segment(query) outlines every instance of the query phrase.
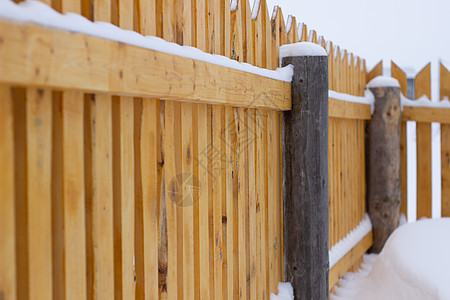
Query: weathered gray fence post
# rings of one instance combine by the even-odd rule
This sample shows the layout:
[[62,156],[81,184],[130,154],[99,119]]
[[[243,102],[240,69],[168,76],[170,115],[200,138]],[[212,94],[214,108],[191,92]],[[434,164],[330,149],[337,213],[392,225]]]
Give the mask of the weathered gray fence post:
[[396,79],[388,77],[380,76],[373,79],[368,85],[375,97],[375,107],[373,115],[368,128],[369,140],[369,150],[367,193],[368,210],[372,223],[374,236],[373,245],[370,251],[376,253],[380,252],[391,233],[397,228],[399,219],[401,198],[400,175],[400,127],[401,117],[400,94],[400,87]]
[[328,300],[328,277],[329,267],[328,244],[328,135],[328,64],[327,55],[324,49],[317,45],[309,43],[297,43],[283,46],[279,49],[283,67],[290,64],[294,66],[294,73],[292,83],[292,110],[283,113],[283,151],[284,195],[283,199],[284,245],[284,262],[285,280],[292,283],[294,289],[295,299],[303,299]]

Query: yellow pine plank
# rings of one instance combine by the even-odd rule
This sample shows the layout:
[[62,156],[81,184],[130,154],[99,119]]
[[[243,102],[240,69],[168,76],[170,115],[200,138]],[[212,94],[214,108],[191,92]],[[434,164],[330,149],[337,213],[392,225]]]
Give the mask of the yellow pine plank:
[[84,182],[84,154],[83,141],[84,137],[83,126],[83,94],[76,92],[65,92],[62,96],[62,157],[62,184],[64,232],[64,279],[65,299],[86,299],[86,235],[84,230],[85,222],[85,206],[84,201],[85,197]]
[[257,262],[256,266],[257,276],[257,299],[262,299],[267,296],[266,293],[267,277],[266,252],[267,252],[266,237],[267,207],[267,174],[266,165],[267,155],[266,151],[267,147],[267,117],[265,111],[256,111],[256,173],[256,203],[257,225]]
[[26,112],[27,170],[27,198],[28,218],[27,222],[28,228],[28,251],[29,273],[29,292],[30,299],[48,299],[52,297],[52,243],[51,238],[52,234],[51,221],[51,143],[52,109],[52,94],[50,90],[33,89],[29,88],[27,91]]
[[110,96],[96,95],[89,98],[85,102],[86,115],[85,134],[88,140],[86,152],[89,155],[85,169],[88,183],[86,187],[86,211],[88,239],[87,244],[87,258],[88,294],[88,298],[103,298],[112,299],[114,296],[114,269],[113,246],[113,202],[112,169],[112,102]]
[[342,91],[341,90],[340,85],[340,48],[338,45],[335,50],[333,50],[334,53],[333,64],[333,89],[338,92]]
[[280,33],[278,29],[280,25],[279,26],[280,19],[275,16],[276,17],[271,19],[271,33],[272,47],[271,51],[272,55],[272,64],[271,62],[272,67],[278,66],[279,64],[279,57],[280,37]]
[[26,196],[27,192],[26,171],[26,164],[27,160],[26,155],[26,131],[26,89],[20,88],[11,88],[13,112],[14,144],[14,163],[15,207],[16,251],[17,290],[16,291],[18,299],[29,299],[29,285],[28,242],[28,221],[27,214],[28,208]]
[[402,121],[414,121],[426,123],[434,122],[438,122],[442,124],[450,124],[450,109],[448,108],[423,107],[404,106],[402,113]]
[[256,119],[255,110],[249,110],[247,122],[248,134],[248,144],[246,145],[248,148],[248,181],[249,213],[248,217],[249,227],[249,270],[250,276],[249,281],[249,299],[257,299],[257,269],[258,265],[257,256],[257,216],[256,212],[257,208],[257,199],[256,193],[257,189],[256,184],[256,127],[255,123]]
[[208,165],[208,157],[209,153],[208,142],[208,111],[205,103],[197,105],[198,112],[197,116],[198,128],[198,152],[197,156],[198,162],[198,180],[199,194],[198,198],[199,234],[199,257],[202,261],[199,261],[200,279],[200,299],[210,299],[210,291],[209,287],[210,283],[210,266],[208,258],[210,254],[209,245],[209,212],[208,189],[209,184]]
[[[223,272],[222,276],[223,296],[224,299],[232,298],[234,295],[234,269],[232,264],[234,263],[233,256],[234,249],[232,244],[234,232],[234,228],[232,223],[233,217],[233,212],[229,210],[229,202],[234,200],[226,195],[229,193],[227,188],[229,179],[227,175],[227,152],[228,144],[226,143],[227,133],[230,129],[230,123],[225,122],[226,108],[224,110],[224,126],[225,126],[222,139],[223,139],[224,143],[222,150],[223,160],[223,187],[222,216],[223,220],[222,224],[223,242]],[[222,29],[220,38],[223,40],[222,45],[222,52],[224,56],[231,58],[231,31],[230,24],[231,20],[230,9],[230,1],[221,1],[220,9],[222,13],[223,22],[221,20],[221,25]]]
[[181,119],[182,156],[182,177],[178,180],[180,188],[181,199],[177,200],[183,211],[182,223],[183,245],[183,299],[194,299],[194,224],[194,184],[193,153],[193,121],[194,105],[190,103],[181,103]]
[[114,207],[115,269],[115,276],[116,298],[121,299],[135,298],[134,272],[134,268],[133,264],[135,249],[134,250],[135,240],[134,232],[135,209],[134,200],[135,196],[134,181],[134,143],[133,139],[134,129],[134,107],[133,98],[125,97],[121,98],[117,97],[113,99],[113,134],[114,160],[113,164],[114,196]]
[[268,273],[269,283],[268,290],[271,292],[276,292],[278,283],[281,279],[279,269],[279,254],[277,251],[279,248],[279,234],[277,229],[281,227],[280,219],[277,215],[277,206],[280,200],[279,171],[278,165],[279,161],[278,159],[279,155],[278,140],[280,136],[277,125],[279,120],[276,112],[268,112],[267,129],[268,131],[267,136],[267,149],[268,187],[268,251],[268,258],[269,262]]
[[144,297],[158,298],[158,245],[154,242],[158,240],[158,214],[159,182],[158,166],[159,136],[158,132],[159,126],[159,100],[151,99],[143,99],[142,106],[142,118],[140,142],[142,193],[142,220],[143,234],[142,241],[144,281]]
[[332,42],[330,41],[329,40],[328,61],[328,74],[329,86],[329,90],[335,90],[334,81],[334,67],[335,69],[334,62],[334,47]]
[[371,120],[371,106],[368,104],[357,103],[339,100],[333,98],[329,98],[329,117],[350,119]]
[[[95,103],[93,103],[91,108],[92,154],[92,200],[90,210],[91,210],[92,238],[92,290],[88,291],[94,299],[101,298],[110,299],[114,298],[114,252],[113,229],[113,176],[112,178],[113,164],[112,133],[112,101],[111,96],[105,95],[94,95]],[[105,0],[96,0],[92,2],[92,15],[94,21],[112,22],[112,2]]]
[[[0,82],[15,84],[56,88],[63,90],[67,89],[88,92],[100,92],[114,95],[186,100],[194,102],[225,104],[287,110],[291,107],[290,95],[291,91],[290,83],[216,65],[146,49],[89,36],[50,29],[33,25],[15,24],[0,21],[0,37],[5,41],[0,51],[0,65],[3,71],[0,75]],[[67,61],[75,62],[71,67],[71,73],[66,73]],[[90,50],[71,46],[76,44],[87,44]],[[52,53],[45,45],[54,45]],[[22,57],[35,57],[40,59],[26,60]],[[115,64],[109,63],[113,59]],[[167,77],[166,72],[172,76]],[[181,83],[179,78],[184,78]]]
[[[197,139],[198,143],[196,156],[197,160],[198,178],[198,201],[197,208],[194,212],[198,217],[198,222],[194,224],[194,231],[198,233],[198,252],[194,253],[198,259],[195,260],[196,286],[196,292],[198,291],[200,299],[210,299],[211,295],[210,286],[210,279],[213,280],[210,276],[210,268],[209,259],[205,262],[203,259],[210,256],[209,208],[208,193],[209,186],[208,163],[208,110],[206,104],[199,104],[196,106],[197,112]],[[203,51],[207,51],[209,42],[208,38],[207,21],[207,0],[196,1],[196,47]]]
[[339,241],[338,233],[339,235],[338,228],[340,218],[339,213],[339,193],[338,195],[339,187],[339,181],[338,171],[339,173],[338,164],[338,150],[337,127],[337,119],[332,118],[333,122],[333,166],[334,164],[333,171],[334,171],[333,176],[333,184],[334,186],[333,195],[334,217],[333,223],[334,231],[333,235],[334,237],[334,245]]
[[177,175],[177,147],[179,144],[177,137],[180,131],[176,131],[176,120],[175,103],[172,101],[165,101],[164,120],[165,118],[164,129],[165,181],[166,187],[165,191],[166,193],[166,198],[167,240],[167,299],[177,299],[182,296],[182,291],[178,291],[179,287],[178,282],[182,278],[178,278],[179,270],[177,249],[179,246],[179,242],[177,238],[177,227],[179,226],[177,218],[177,206],[174,198],[177,192],[175,181],[172,181]]
[[367,73],[367,82],[369,82],[374,78],[378,76],[382,76],[383,74],[383,61],[381,60],[373,67],[371,71]]
[[[417,122],[417,130],[416,128],[417,136],[417,218],[426,217],[431,217],[431,148],[431,124],[429,123]],[[424,95],[431,99],[431,66],[429,62],[416,76],[415,81],[415,98],[418,99]]]
[[441,125],[441,183],[442,187],[441,196],[442,197],[441,202],[441,217],[450,217],[450,125]]
[[0,164],[3,170],[0,174],[0,212],[0,250],[0,294],[6,299],[16,299],[17,295],[17,286],[16,267],[15,236],[17,233],[15,227],[15,207],[14,174],[15,170],[14,165],[15,154],[14,156],[13,105],[13,101],[10,88],[2,85],[0,88],[0,139],[2,143],[0,147]]
[[247,278],[249,261],[247,256],[249,240],[247,236],[248,222],[248,207],[249,203],[248,201],[249,197],[248,190],[248,177],[246,176],[248,171],[248,163],[247,159],[248,149],[247,110],[243,108],[239,108],[235,110],[235,115],[237,130],[237,149],[236,158],[239,165],[238,170],[238,235],[239,261],[238,267],[239,271],[239,299],[247,299]]
[[440,100],[446,97],[450,99],[450,73],[448,69],[441,63],[440,64]]
[[344,237],[345,231],[345,202],[343,190],[345,189],[343,182],[344,174],[344,163],[343,154],[345,150],[343,143],[343,137],[344,125],[343,120],[338,120],[338,150],[337,155],[338,163],[337,161],[338,167],[338,188],[339,186],[338,195],[338,199],[339,226],[338,224],[339,232],[338,241]]
[[239,299],[238,272],[238,258],[239,250],[237,246],[238,242],[238,215],[237,204],[238,182],[237,178],[236,151],[237,150],[236,146],[237,140],[236,127],[234,113],[235,108],[229,107],[225,107],[225,118],[226,160],[226,207],[227,217],[226,221],[227,227],[226,226],[227,233],[226,237],[227,249],[227,280],[228,298],[235,299]]
[[224,127],[224,107],[214,105],[212,108],[212,143],[213,173],[213,218],[214,240],[214,299],[222,299],[223,288],[222,273],[223,251],[222,216],[223,188],[225,188],[222,184],[223,180],[222,175],[223,162],[222,141],[222,131]]

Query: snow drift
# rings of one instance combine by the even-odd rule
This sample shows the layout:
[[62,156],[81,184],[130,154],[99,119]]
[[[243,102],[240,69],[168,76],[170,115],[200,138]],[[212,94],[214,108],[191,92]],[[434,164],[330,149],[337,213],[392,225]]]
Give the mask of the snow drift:
[[[450,217],[440,219],[427,219],[401,226],[391,235],[379,256],[373,260],[374,256],[365,256],[366,264],[358,274],[347,273],[339,282],[339,286],[335,288],[335,294],[330,297],[335,300],[342,299],[364,299],[369,300],[374,299],[450,299],[450,277],[449,273],[450,267]],[[368,266],[373,262],[373,267],[368,273]]]

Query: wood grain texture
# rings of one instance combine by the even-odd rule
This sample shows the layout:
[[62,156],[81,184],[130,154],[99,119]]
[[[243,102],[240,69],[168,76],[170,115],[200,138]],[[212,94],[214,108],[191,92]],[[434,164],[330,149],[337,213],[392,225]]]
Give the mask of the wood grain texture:
[[[103,39],[30,25],[19,25],[0,21],[1,37],[5,41],[0,52],[0,65],[3,71],[0,75],[0,82],[15,84],[106,93],[115,95],[175,99],[196,102],[211,103],[285,110],[290,109],[290,83],[186,58],[171,55]],[[87,45],[91,50],[87,51],[71,45]],[[31,56],[40,58],[28,61],[23,58]],[[73,62],[70,66],[70,74],[66,70],[68,61]],[[97,52],[93,49],[103,49]],[[51,59],[54,63],[48,64]]]
[[27,170],[27,198],[28,218],[27,222],[28,228],[28,252],[29,274],[29,295],[30,299],[48,299],[52,297],[52,261],[51,250],[52,246],[51,239],[51,139],[52,102],[51,99],[52,95],[50,90],[46,90],[27,88],[26,114]]
[[[417,218],[426,217],[431,217],[432,199],[431,182],[432,178],[431,171],[432,173],[431,158],[431,123],[427,122],[417,122],[416,128],[417,140]],[[431,64],[428,64],[415,76],[415,98],[418,99],[424,95],[431,99]]]
[[450,124],[450,109],[448,108],[419,107],[413,106],[404,106],[402,113],[402,121],[415,121],[419,122],[424,123],[438,122],[442,124]]
[[369,128],[368,183],[368,195],[367,199],[368,207],[368,211],[373,225],[374,241],[371,252],[379,253],[390,235],[398,226],[401,198],[400,171],[400,89],[392,87],[381,87],[377,88],[370,88],[375,97],[375,110]]
[[382,76],[383,74],[383,61],[381,60],[373,67],[371,71],[367,73],[367,82],[369,82],[374,78],[378,76]]
[[16,254],[15,250],[16,246],[15,239],[16,234],[15,221],[15,197],[14,174],[15,170],[14,161],[14,134],[13,127],[14,123],[13,116],[13,100],[10,87],[1,85],[0,88],[0,139],[2,143],[0,147],[0,164],[3,169],[0,175],[0,213],[0,251],[0,294],[5,299],[16,299],[17,295],[17,279],[16,274],[17,270],[16,263]]
[[370,120],[372,116],[371,110],[371,106],[368,104],[357,103],[345,101],[329,98],[329,117],[349,119]]
[[[328,299],[328,195],[328,82],[327,57],[304,56],[283,58],[283,65],[291,63],[297,66],[293,81],[293,110],[284,114],[284,151],[283,172],[285,180],[285,186],[283,203],[284,237],[284,258],[285,280],[292,283],[296,297],[310,299]],[[316,178],[319,180],[311,181],[306,178]]]

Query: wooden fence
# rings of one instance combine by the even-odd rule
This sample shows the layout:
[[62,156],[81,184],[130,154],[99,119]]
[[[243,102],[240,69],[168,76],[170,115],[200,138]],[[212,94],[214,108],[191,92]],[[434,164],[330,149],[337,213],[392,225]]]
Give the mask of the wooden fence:
[[[268,299],[283,277],[281,111],[290,109],[290,83],[94,37],[25,24],[0,21],[0,136],[1,140],[0,215],[0,292],[4,299],[182,299]],[[338,92],[362,96],[367,77],[364,60],[339,49],[291,18],[291,27],[287,28],[280,8],[276,8],[271,18],[263,0],[254,19],[248,1],[239,1],[233,12],[228,1],[161,1],[55,0],[47,3],[60,12],[75,12],[95,21],[103,21],[147,35],[152,35],[268,69],[278,68],[280,45],[308,40],[322,45],[329,52],[329,87]],[[364,121],[370,119],[370,106],[330,98],[329,147],[330,216],[330,248],[346,235],[364,218],[365,200]],[[342,273],[357,265],[372,241],[370,234],[330,272],[330,288]]]
[[[434,122],[440,123],[441,133],[441,214],[444,218],[450,216],[450,198],[449,194],[450,186],[450,108],[417,107],[405,106],[402,113],[401,136],[401,176],[402,198],[401,212],[407,217],[407,180],[406,121],[416,121],[417,157],[417,219],[424,217],[431,218],[432,214],[432,159],[431,148],[432,138],[431,123]],[[431,99],[431,64],[427,64],[414,78],[415,88],[415,99],[425,96]],[[450,98],[450,74],[443,64],[440,64],[440,100],[445,97]],[[392,61],[391,66],[392,77],[396,78],[400,84],[402,93],[406,98],[407,86],[407,75]]]

